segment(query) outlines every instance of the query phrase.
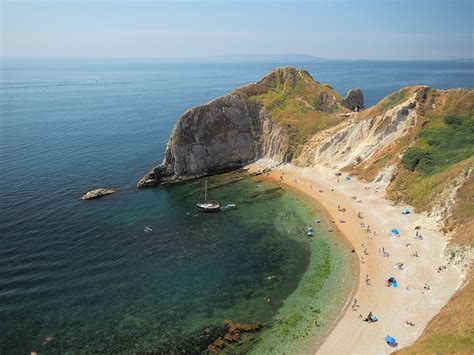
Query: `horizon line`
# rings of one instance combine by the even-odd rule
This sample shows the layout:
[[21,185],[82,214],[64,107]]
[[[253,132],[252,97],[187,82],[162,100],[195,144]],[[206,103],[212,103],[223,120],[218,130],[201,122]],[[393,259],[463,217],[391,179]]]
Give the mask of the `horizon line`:
[[145,60],[168,61],[174,60],[185,61],[209,60],[210,61],[230,61],[234,56],[236,61],[251,60],[281,59],[301,61],[388,61],[399,61],[403,62],[414,61],[474,61],[474,57],[468,58],[409,58],[405,59],[395,58],[330,58],[315,56],[303,53],[282,53],[278,54],[236,54],[207,56],[185,57],[180,56],[158,57],[153,57],[113,56],[29,56],[0,56],[0,60],[32,60],[36,59],[41,60],[122,60]]

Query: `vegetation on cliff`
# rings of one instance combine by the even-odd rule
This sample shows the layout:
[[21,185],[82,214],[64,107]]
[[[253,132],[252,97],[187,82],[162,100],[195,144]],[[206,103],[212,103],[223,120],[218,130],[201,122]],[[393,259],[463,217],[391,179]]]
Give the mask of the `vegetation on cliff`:
[[[471,173],[474,166],[474,92],[469,89],[460,89],[441,91],[428,88],[421,88],[415,94],[418,100],[417,115],[417,123],[405,136],[396,142],[393,150],[382,152],[366,172],[360,172],[367,177],[373,176],[386,166],[393,164],[398,166],[397,173],[387,190],[389,198],[406,202],[414,206],[420,211],[449,211],[444,226],[445,231],[454,231],[450,241],[454,245],[466,246],[472,248],[474,244],[474,179]],[[401,351],[400,354],[451,353],[467,354],[474,352],[474,322],[468,311],[474,307],[472,293],[474,289],[472,271],[465,285],[428,325],[420,339],[413,345]],[[389,107],[408,98],[413,91],[405,89],[383,100],[379,105]],[[372,109],[380,111],[380,106]]]
[[389,197],[407,202],[422,210],[430,210],[437,194],[441,193],[450,181],[452,181],[466,169],[473,166],[474,146],[474,91],[466,89],[454,90],[441,92],[437,90],[429,89],[423,93],[423,99],[417,110],[418,116],[416,125],[404,141],[397,142],[403,153],[396,178],[388,189]]
[[257,82],[238,89],[236,93],[262,105],[275,121],[288,128],[290,152],[293,156],[297,155],[308,138],[317,132],[337,125],[343,119],[336,113],[348,110],[341,105],[342,97],[328,85],[323,85],[313,79],[307,71],[289,67],[276,69]]

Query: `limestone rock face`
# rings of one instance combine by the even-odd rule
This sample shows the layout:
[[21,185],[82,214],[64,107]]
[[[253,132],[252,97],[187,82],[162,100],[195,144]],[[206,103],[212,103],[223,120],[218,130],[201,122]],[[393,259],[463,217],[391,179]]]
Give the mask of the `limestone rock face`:
[[281,161],[287,161],[288,136],[284,128],[280,126],[270,118],[262,106],[236,94],[229,94],[203,105],[195,107],[187,111],[180,117],[175,126],[168,142],[163,162],[152,170],[138,182],[138,187],[146,187],[195,178],[236,169],[263,157],[267,157]]
[[364,108],[364,96],[362,90],[357,88],[358,89],[350,89],[346,97],[342,100],[341,104],[345,107],[353,111],[358,111]]
[[102,188],[98,189],[92,190],[88,192],[81,197],[82,200],[87,200],[99,198],[113,193],[116,192],[112,189],[109,189]]

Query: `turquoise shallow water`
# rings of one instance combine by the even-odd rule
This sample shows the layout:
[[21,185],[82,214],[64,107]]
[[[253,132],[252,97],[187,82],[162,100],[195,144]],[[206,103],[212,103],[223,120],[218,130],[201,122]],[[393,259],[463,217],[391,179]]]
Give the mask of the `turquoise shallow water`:
[[[57,340],[47,349],[52,352],[137,351],[152,351],[158,346],[164,346],[179,337],[212,325],[221,326],[224,319],[250,323],[259,322],[269,327],[273,322],[272,318],[297,286],[311,259],[311,246],[305,231],[314,216],[308,204],[272,184],[246,179],[216,188],[235,174],[210,179],[210,194],[219,201],[236,203],[239,209],[213,214],[201,214],[193,206],[202,194],[202,180],[182,185],[145,191],[134,198],[118,194],[109,198],[81,204],[76,210],[86,221],[88,216],[102,216],[100,223],[88,222],[83,232],[66,235],[49,242],[32,237],[23,245],[31,249],[30,253],[2,252],[2,262],[9,261],[5,271],[9,282],[2,281],[12,292],[2,292],[2,313],[1,338],[5,351],[43,350],[40,341],[51,334]],[[318,236],[319,269],[323,273],[312,282],[324,281],[330,270],[322,269],[338,258],[330,254],[322,238]],[[145,232],[144,227],[150,227],[153,231]],[[314,291],[310,298],[319,296]]]
[[[176,119],[189,107],[200,104],[260,77],[275,67],[292,64],[310,71],[317,80],[329,83],[342,94],[354,85],[363,88],[369,105],[405,85],[426,84],[442,88],[473,85],[472,63],[436,62],[368,62],[264,63],[182,63],[107,61],[5,61],[1,63],[0,98],[1,117],[0,159],[0,352],[17,354],[35,350],[55,353],[105,351],[131,352],[152,350],[209,325],[221,325],[224,318],[245,322],[260,321],[268,326],[248,345],[266,351],[291,350],[292,342],[279,343],[274,339],[291,339],[304,344],[319,331],[309,325],[317,316],[323,321],[330,318],[330,308],[337,308],[338,300],[329,305],[333,295],[345,293],[347,270],[338,264],[348,264],[340,248],[322,234],[309,242],[303,230],[314,219],[314,213],[305,202],[270,185],[247,180],[212,190],[213,196],[225,203],[237,203],[240,209],[216,215],[195,215],[194,205],[202,188],[202,181],[171,187],[139,191],[134,187],[139,178],[161,159],[168,136]],[[81,193],[96,187],[116,187],[118,194],[87,203],[79,200]],[[42,347],[43,338],[51,335],[56,339],[50,347]],[[145,226],[151,226],[154,232],[144,233]],[[303,312],[306,305],[313,307],[311,312]],[[209,182],[215,185],[224,177]]]

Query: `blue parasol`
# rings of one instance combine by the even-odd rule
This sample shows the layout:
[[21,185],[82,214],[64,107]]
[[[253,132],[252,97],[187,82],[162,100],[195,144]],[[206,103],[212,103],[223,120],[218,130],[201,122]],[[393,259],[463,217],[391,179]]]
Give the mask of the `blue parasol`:
[[397,344],[396,340],[394,339],[396,338],[394,338],[389,335],[388,334],[385,338],[385,340],[388,344],[392,345]]
[[399,235],[399,233],[398,229],[392,229],[391,232],[393,235]]

